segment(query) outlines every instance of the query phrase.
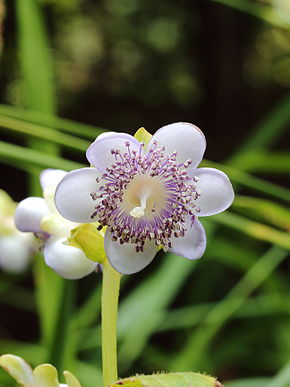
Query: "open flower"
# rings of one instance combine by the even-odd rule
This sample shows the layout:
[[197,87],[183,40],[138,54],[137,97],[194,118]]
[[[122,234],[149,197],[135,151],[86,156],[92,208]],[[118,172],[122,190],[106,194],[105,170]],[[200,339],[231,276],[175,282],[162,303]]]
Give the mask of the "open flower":
[[29,364],[25,362],[22,358],[11,354],[7,354],[0,357],[0,363],[1,367],[5,369],[21,386],[26,387],[81,387],[80,383],[74,375],[67,371],[64,372],[64,376],[67,384],[61,384],[59,383],[57,370],[50,364],[44,364],[37,366],[33,371]]
[[56,187],[60,180],[66,175],[65,171],[60,170],[46,169],[40,174],[40,180],[43,191],[43,198],[37,197],[29,197],[20,202],[15,211],[15,223],[18,230],[25,232],[33,232],[42,242],[44,247],[43,252],[46,264],[63,277],[69,279],[79,279],[91,273],[96,269],[97,263],[87,258],[82,249],[68,244],[67,240],[70,236],[70,231],[79,225],[69,221],[61,216],[54,206],[54,195]]
[[221,171],[211,168],[196,168],[202,159],[206,146],[205,135],[195,126],[188,123],[175,123],[163,127],[156,132],[146,145],[128,134],[112,132],[100,135],[90,146],[87,151],[87,159],[94,168],[84,168],[72,171],[65,175],[57,188],[55,196],[56,207],[64,217],[72,221],[86,223],[98,221],[101,226],[107,226],[105,237],[105,251],[112,266],[121,273],[128,274],[140,271],[150,263],[160,247],[189,259],[198,259],[203,255],[206,245],[206,238],[204,229],[197,217],[215,214],[225,210],[232,203],[234,196],[233,188],[227,176]]
[[17,230],[14,223],[14,215],[16,204],[4,190],[0,190],[0,268],[5,271],[11,273],[20,273],[27,269],[28,266],[36,246],[35,245],[32,235],[26,234]]

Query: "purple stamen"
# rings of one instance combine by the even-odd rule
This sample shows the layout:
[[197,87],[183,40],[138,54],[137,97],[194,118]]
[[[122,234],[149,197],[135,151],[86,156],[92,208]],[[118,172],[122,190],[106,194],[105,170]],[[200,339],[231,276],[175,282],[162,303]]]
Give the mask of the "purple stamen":
[[[189,176],[187,170],[192,163],[190,159],[181,164],[177,162],[177,152],[173,152],[170,156],[166,155],[164,147],[159,147],[156,140],[146,154],[141,153],[145,144],[140,144],[139,152],[130,149],[130,144],[127,140],[125,144],[127,151],[122,154],[120,150],[112,149],[111,153],[115,158],[116,162],[106,169],[106,173],[97,181],[103,180],[103,185],[96,191],[91,193],[92,200],[99,200],[91,217],[100,223],[100,227],[108,226],[112,234],[112,239],[122,244],[127,243],[135,244],[137,252],[142,251],[146,241],[154,240],[157,246],[161,245],[166,249],[173,247],[170,237],[184,237],[186,230],[184,226],[185,220],[188,215],[194,219],[194,215],[199,209],[193,202],[201,196],[193,183],[198,180]],[[148,178],[158,178],[166,194],[163,208],[157,208],[156,204],[140,217],[131,216],[122,204],[124,193],[130,182],[138,175],[144,175]]]

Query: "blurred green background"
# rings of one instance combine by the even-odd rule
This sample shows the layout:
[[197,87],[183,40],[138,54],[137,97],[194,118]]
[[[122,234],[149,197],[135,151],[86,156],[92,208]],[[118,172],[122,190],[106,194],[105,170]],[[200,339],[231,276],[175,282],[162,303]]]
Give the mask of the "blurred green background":
[[[147,0],[1,0],[0,5],[1,37],[0,140],[1,186],[17,201],[40,192],[37,176],[43,167],[70,169],[86,164],[85,151],[88,145],[103,129],[134,133],[141,125],[152,133],[165,124],[178,121],[192,122],[202,129],[208,142],[204,166],[216,166],[229,174],[238,195],[231,209],[223,214],[201,220],[207,229],[208,248],[204,257],[198,262],[189,262],[181,258],[162,254],[143,272],[123,279],[120,302],[119,353],[120,376],[159,371],[200,371],[216,375],[221,381],[238,380],[224,384],[230,387],[290,387],[290,312],[289,289],[290,209],[289,173],[290,169],[290,13],[289,0],[187,0],[158,2]],[[42,264],[39,256],[28,271],[20,276],[0,272],[0,353],[11,352],[23,356],[33,365],[48,361],[53,362],[60,369],[71,369],[85,386],[92,387],[100,380],[100,330],[99,301],[101,276],[93,275],[79,281],[62,281]],[[0,386],[15,386],[10,378],[0,371]]]

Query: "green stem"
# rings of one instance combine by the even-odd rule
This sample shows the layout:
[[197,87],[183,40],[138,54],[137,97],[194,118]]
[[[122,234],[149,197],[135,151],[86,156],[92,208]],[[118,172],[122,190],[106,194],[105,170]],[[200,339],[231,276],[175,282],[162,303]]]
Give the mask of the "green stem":
[[118,303],[119,293],[121,274],[114,270],[108,261],[105,261],[103,265],[103,278],[102,301],[102,354],[103,376],[103,380],[104,386],[107,386],[114,382],[118,379],[117,368],[117,323]]

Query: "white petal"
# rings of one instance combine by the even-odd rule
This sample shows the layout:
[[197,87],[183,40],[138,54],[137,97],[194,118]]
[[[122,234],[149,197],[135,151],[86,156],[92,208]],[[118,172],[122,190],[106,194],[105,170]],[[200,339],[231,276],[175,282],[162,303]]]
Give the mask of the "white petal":
[[228,208],[232,204],[234,197],[234,193],[233,188],[229,179],[227,175],[221,171],[213,168],[199,168],[194,171],[190,171],[190,174],[198,177],[198,181],[196,184],[197,189],[200,191],[201,195],[199,199],[194,202],[201,209],[197,216],[208,216],[216,214],[221,212]]
[[90,217],[94,211],[96,204],[96,202],[91,198],[90,193],[96,191],[98,187],[96,180],[101,174],[94,168],[81,168],[83,169],[74,170],[66,174],[66,175],[58,185],[55,194],[55,201],[56,207],[62,216],[73,222],[84,223],[90,223],[96,221]]
[[189,216],[186,221],[185,226],[187,230],[184,237],[180,237],[176,238],[176,237],[171,238],[172,246],[169,251],[178,255],[192,260],[201,258],[206,248],[206,236],[205,231],[201,223],[196,219],[193,224]]
[[192,163],[191,167],[195,167],[199,164],[203,157],[204,152],[206,147],[206,141],[204,135],[200,129],[194,125],[189,123],[179,122],[180,123],[175,123],[164,126],[157,131],[153,136],[148,144],[147,149],[148,150],[152,147],[155,140],[158,142],[158,145],[163,145],[165,148],[165,154],[170,155],[175,151],[177,152],[177,161],[181,163],[186,161],[190,159]]
[[20,384],[26,386],[32,386],[34,381],[34,376],[31,368],[28,363],[27,363],[21,358],[17,356],[8,354],[0,357],[0,365]]
[[46,188],[51,187],[56,188],[56,187],[58,184],[67,173],[67,172],[63,170],[53,169],[44,169],[40,174],[40,182],[43,190],[48,189]]
[[37,197],[28,197],[19,203],[16,209],[15,214],[15,225],[18,230],[26,232],[41,232],[42,230],[40,226],[41,221],[43,217],[49,214],[50,212],[44,199]]
[[134,150],[139,151],[140,147],[140,143],[132,136],[128,134],[124,133],[118,133],[110,132],[100,136],[91,144],[87,151],[87,158],[91,165],[95,166],[100,172],[104,173],[107,167],[109,167],[114,164],[116,160],[114,155],[112,155],[111,150],[118,150],[122,153],[128,153],[128,149],[126,146],[126,142],[129,142],[131,151]]
[[[18,234],[4,235],[0,236],[0,268],[7,272],[14,273],[20,273],[26,270],[29,264],[32,253],[32,234],[23,234],[24,235]],[[31,245],[28,245],[30,241]]]
[[46,264],[63,277],[67,279],[79,279],[84,277],[93,272],[97,268],[97,263],[87,258],[81,249],[68,245],[64,245],[66,238],[55,238],[51,237],[47,242],[44,249],[44,256]]
[[135,244],[129,243],[125,243],[121,245],[118,241],[113,241],[111,236],[111,232],[107,230],[105,235],[105,239],[104,241],[106,254],[112,266],[119,272],[123,274],[132,274],[140,271],[150,264],[157,252],[157,248],[154,241],[147,242],[144,247],[144,252],[136,252]]

